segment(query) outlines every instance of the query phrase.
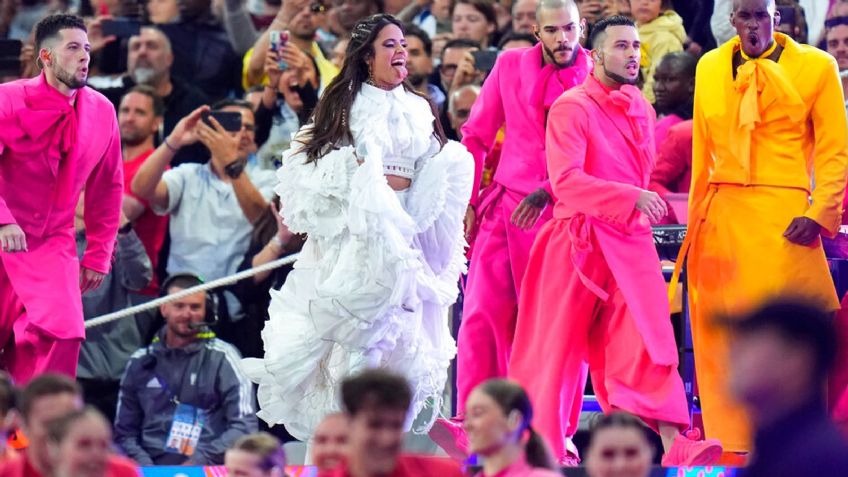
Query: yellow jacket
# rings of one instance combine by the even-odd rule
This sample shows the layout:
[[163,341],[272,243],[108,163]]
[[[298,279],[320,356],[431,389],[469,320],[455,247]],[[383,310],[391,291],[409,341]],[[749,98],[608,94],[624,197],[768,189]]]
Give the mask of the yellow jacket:
[[651,22],[637,26],[643,47],[643,52],[647,52],[647,58],[643,58],[642,62],[645,66],[641,69],[645,80],[642,91],[646,98],[653,104],[655,100],[653,91],[654,73],[661,60],[666,54],[683,50],[683,46],[686,36],[682,18],[672,10],[667,10]]
[[797,43],[786,35],[775,33],[775,41],[784,48],[778,62],[762,59],[749,61],[739,67],[734,80],[732,67],[733,57],[740,48],[739,36],[704,55],[697,68],[694,113],[692,179],[690,198],[690,221],[697,220],[703,208],[710,184],[760,185],[795,188],[810,191],[814,180],[811,205],[805,215],[821,225],[825,234],[832,236],[838,231],[848,171],[848,131],[841,85],[835,58],[814,47]]

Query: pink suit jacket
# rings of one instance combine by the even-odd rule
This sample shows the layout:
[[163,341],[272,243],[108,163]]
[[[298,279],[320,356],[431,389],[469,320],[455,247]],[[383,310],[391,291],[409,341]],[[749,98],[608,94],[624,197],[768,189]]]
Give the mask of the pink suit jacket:
[[[30,324],[59,339],[84,338],[79,279],[79,262],[76,256],[73,219],[80,193],[85,188],[85,216],[87,247],[81,263],[83,267],[108,274],[116,237],[122,198],[122,160],[120,138],[114,107],[103,95],[87,87],[78,89],[72,111],[76,116],[76,134],[69,139],[59,138],[57,125],[67,119],[48,104],[67,103],[69,99],[49,85],[43,75],[0,85],[0,224],[17,223],[26,234],[28,252],[0,253],[4,269],[26,309]],[[66,144],[70,152],[60,153],[61,144]]]
[[[541,42],[533,47],[505,51],[499,56],[493,69],[487,78],[462,130],[462,143],[475,158],[475,177],[470,204],[478,206],[478,190],[486,157],[494,144],[499,129],[506,123],[506,133],[498,166],[492,181],[524,196],[542,187],[552,194],[545,161],[545,110],[533,96],[537,81],[541,80],[543,70],[542,47]],[[588,53],[580,47],[574,65],[564,70],[560,77],[566,90],[582,83],[590,72],[592,63]]]
[[[654,140],[655,114],[652,108],[636,89],[632,88],[635,99],[629,111],[642,112],[641,120],[628,116],[624,107],[613,101],[607,89],[591,75],[583,85],[567,92],[559,98],[550,110],[547,137],[548,165],[556,199],[554,219],[571,219],[572,256],[579,271],[592,246],[591,233],[595,236],[605,259],[632,315],[653,362],[662,365],[677,365],[676,345],[669,319],[669,308],[658,256],[654,245],[649,220],[634,208],[641,190],[647,189],[654,162]],[[606,301],[606,296],[600,286],[581,276],[585,285]]]

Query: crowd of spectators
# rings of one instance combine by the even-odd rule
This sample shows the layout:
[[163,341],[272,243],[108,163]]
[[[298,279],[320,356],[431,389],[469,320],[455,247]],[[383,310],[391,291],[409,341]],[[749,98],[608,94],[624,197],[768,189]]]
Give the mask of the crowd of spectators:
[[[113,269],[101,287],[83,297],[86,320],[298,252],[303,240],[279,221],[274,172],[293,133],[308,121],[319,96],[340,70],[349,33],[357,21],[376,12],[393,13],[407,23],[409,82],[435,104],[448,137],[461,140],[462,128],[499,51],[535,45],[535,0],[146,0],[0,0],[0,36],[4,46],[0,82],[39,75],[33,44],[33,26],[49,13],[68,12],[86,17],[92,57],[89,85],[104,94],[115,106],[121,135],[125,178],[123,211]],[[180,463],[215,464],[232,461],[253,458],[267,470],[280,465],[271,436],[242,438],[258,431],[252,387],[235,364],[240,357],[262,356],[261,328],[267,316],[268,289],[279,288],[289,269],[281,267],[227,287],[173,302],[154,312],[90,329],[80,357],[78,384],[53,378],[38,388],[36,380],[25,390],[21,410],[34,468],[40,471],[79,425],[100,429],[100,437],[111,441],[110,420],[120,449],[141,464]],[[643,41],[642,90],[657,109],[657,162],[650,188],[663,195],[688,191],[695,70],[699,56],[736,34],[728,21],[733,0],[575,0],[588,28],[606,15],[621,14],[634,17]],[[848,0],[777,0],[783,33],[826,50],[836,58],[846,87],[848,82]],[[170,424],[181,408],[181,386],[187,383],[213,415],[205,416],[204,434],[190,455],[165,453]],[[202,119],[208,111],[239,113],[241,128],[237,134],[225,134],[220,124]],[[482,179],[485,186],[497,165],[497,154],[491,154]],[[316,434],[316,448],[344,437]],[[84,224],[77,222],[78,250],[85,248]],[[272,44],[272,32],[288,32],[283,46]],[[6,414],[4,384],[0,381],[0,418]],[[109,459],[116,476],[127,462]],[[82,408],[82,397],[103,414]],[[0,419],[0,438],[12,426]],[[82,218],[82,198],[76,215]],[[327,461],[338,459],[329,451]]]

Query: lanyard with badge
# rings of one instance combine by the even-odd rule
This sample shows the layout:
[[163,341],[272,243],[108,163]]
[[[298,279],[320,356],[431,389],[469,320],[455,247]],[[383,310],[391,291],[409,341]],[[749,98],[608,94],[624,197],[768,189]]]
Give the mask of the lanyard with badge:
[[[197,407],[180,401],[178,394],[170,390],[168,384],[159,374],[154,371],[154,376],[161,384],[164,390],[170,397],[170,401],[174,403],[176,407],[164,448],[165,452],[181,454],[188,457],[192,456],[197,448],[198,444],[206,419],[206,414],[204,410]],[[195,384],[197,373],[192,373],[191,384]]]

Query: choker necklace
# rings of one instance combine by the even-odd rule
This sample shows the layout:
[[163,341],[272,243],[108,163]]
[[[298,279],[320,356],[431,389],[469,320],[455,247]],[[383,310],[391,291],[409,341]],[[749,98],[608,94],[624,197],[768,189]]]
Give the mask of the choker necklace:
[[376,83],[376,82],[369,78],[366,82],[369,85],[382,90],[387,91],[391,91],[401,84],[391,86],[387,86]]

